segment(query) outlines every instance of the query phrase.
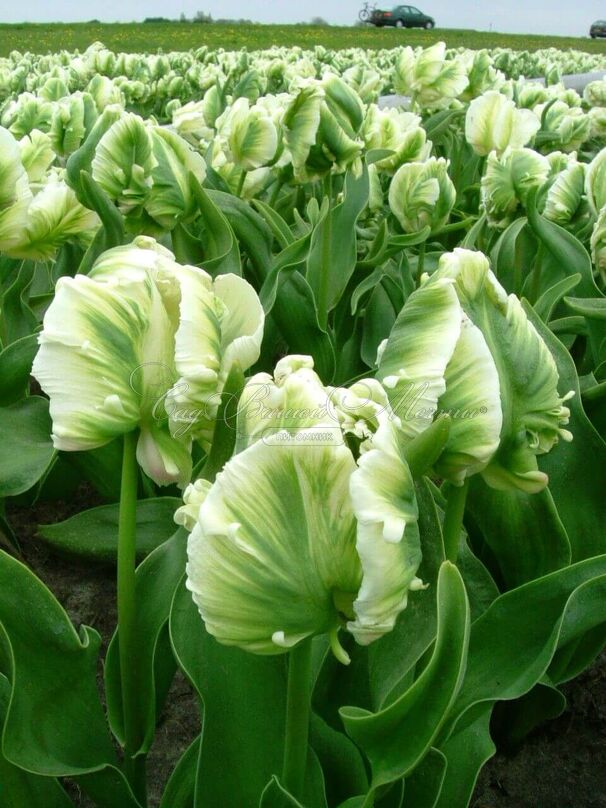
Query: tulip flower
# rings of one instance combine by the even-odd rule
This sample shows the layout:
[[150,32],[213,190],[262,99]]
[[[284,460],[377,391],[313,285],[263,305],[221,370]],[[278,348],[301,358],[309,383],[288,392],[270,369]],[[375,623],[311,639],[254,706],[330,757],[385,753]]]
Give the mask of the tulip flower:
[[152,184],[152,170],[158,165],[153,153],[153,145],[150,130],[139,116],[129,112],[113,124],[100,139],[92,163],[92,176],[111,199],[116,201],[119,208],[124,214],[139,212],[147,200]]
[[404,163],[421,162],[427,159],[431,151],[431,142],[427,142],[426,133],[422,126],[420,117],[410,112],[405,112],[395,109],[381,110],[376,104],[371,104],[367,110],[361,132],[364,139],[367,150],[380,149],[392,150],[394,154],[378,161],[374,165],[382,171],[392,174]]
[[499,447],[481,473],[488,484],[497,489],[515,488],[531,493],[542,490],[548,483],[547,475],[539,470],[536,457],[550,451],[560,438],[569,442],[573,437],[566,428],[570,413],[564,402],[574,393],[568,392],[562,397],[558,392],[559,375],[551,353],[526,315],[518,298],[507,294],[489,268],[485,255],[462,249],[441,256],[438,271],[428,280],[428,287],[453,279],[456,293],[462,309],[470,320],[481,332],[497,369],[502,413],[502,422]]
[[281,360],[272,377],[262,373],[248,382],[239,405],[239,438],[246,426],[244,446],[227,464],[210,487],[204,484],[191,491],[178,519],[190,523],[192,504],[199,505],[199,514],[188,543],[187,584],[210,633],[221,642],[261,654],[282,654],[308,637],[326,633],[339,660],[349,661],[338,640],[338,630],[347,629],[364,645],[391,630],[411,590],[422,585],[415,575],[420,559],[416,501],[411,473],[390,429],[357,461],[343,440],[341,428],[327,402],[331,396],[313,371],[310,358],[295,356]]
[[494,152],[488,156],[485,173],[481,181],[481,202],[489,223],[495,227],[503,229],[514,219],[520,207],[524,206],[531,190],[540,188],[546,181],[550,173],[550,165],[547,158],[530,149],[522,148],[520,149],[507,149],[500,157]]
[[277,154],[278,148],[278,136],[275,124],[271,117],[261,105],[250,106],[250,102],[245,98],[239,98],[216,121],[217,130],[227,156],[236,166],[245,171],[250,171],[272,163]]
[[[262,327],[255,319],[255,333],[250,335],[252,289],[240,277],[225,275],[213,280],[201,269],[178,265],[170,252],[149,238],[139,237],[132,244],[108,250],[97,260],[88,276],[65,277],[58,280],[55,297],[46,314],[32,371],[49,397],[55,447],[64,451],[85,450],[102,446],[116,437],[140,429],[136,456],[144,471],[159,484],[188,482],[191,469],[190,446],[196,434],[196,416],[202,410],[205,429],[210,430],[215,409],[207,405],[210,398],[220,395],[223,380],[235,360],[247,368],[258,356]],[[185,414],[178,404],[185,399],[190,406]]]
[[404,164],[398,169],[391,182],[389,190],[389,206],[406,233],[420,232],[424,227],[430,226],[432,232],[436,232],[447,222],[456,199],[456,190],[447,172],[449,162],[443,158],[431,158],[424,162]]
[[518,109],[514,102],[497,92],[488,91],[470,103],[466,116],[465,135],[468,142],[479,155],[486,155],[495,150],[500,156],[507,147],[519,148],[526,145],[533,137],[540,127],[540,119],[530,110]]
[[606,147],[597,154],[589,164],[586,171],[585,184],[587,198],[591,209],[596,218],[606,203]]
[[591,236],[590,244],[592,259],[595,267],[603,280],[606,280],[606,206],[600,212],[594,225]]
[[538,105],[535,109],[535,113],[541,117],[541,148],[545,151],[551,151],[557,149],[567,152],[577,151],[589,137],[591,130],[591,120],[580,108],[570,106],[562,100],[557,100],[549,105]]
[[21,161],[20,147],[11,133],[0,126],[0,252],[10,253],[15,246],[24,240],[27,217],[27,211],[32,198],[28,176]]
[[565,226],[569,224],[587,209],[585,197],[585,164],[577,162],[576,155],[573,154],[565,167],[557,173],[547,193],[543,211],[543,215],[550,220],[555,222],[561,226]]
[[413,103],[422,109],[439,109],[447,107],[463,92],[469,83],[464,64],[458,59],[446,60],[446,46],[442,41],[416,53],[409,47],[403,48],[395,67],[394,86],[397,93],[410,96]]

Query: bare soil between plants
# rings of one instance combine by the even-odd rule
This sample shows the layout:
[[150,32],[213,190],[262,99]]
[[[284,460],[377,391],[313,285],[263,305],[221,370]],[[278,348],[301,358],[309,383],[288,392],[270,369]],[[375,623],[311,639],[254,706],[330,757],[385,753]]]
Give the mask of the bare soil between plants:
[[[558,719],[545,723],[527,737],[522,747],[514,754],[497,753],[487,764],[481,773],[471,804],[471,808],[606,808],[606,652],[589,670],[563,688],[569,705]],[[66,610],[76,627],[85,624],[94,628],[101,634],[105,648],[116,623],[114,574],[112,569],[72,559],[59,558],[35,537],[37,525],[60,521],[75,513],[99,503],[95,496],[85,487],[69,502],[42,503],[32,507],[9,507],[7,517],[21,545],[24,560],[51,590]],[[185,679],[177,674],[164,711],[159,720],[156,739],[148,760],[151,808],[158,806],[164,785],[181,754],[200,730],[197,700]],[[75,804],[81,808],[89,808],[92,804],[72,782],[66,786]]]

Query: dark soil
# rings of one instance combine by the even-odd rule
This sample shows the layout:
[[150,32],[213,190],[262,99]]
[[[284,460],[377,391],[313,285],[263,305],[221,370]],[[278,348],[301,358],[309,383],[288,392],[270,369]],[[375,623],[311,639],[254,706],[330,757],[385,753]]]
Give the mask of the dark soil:
[[[511,756],[499,752],[483,769],[471,804],[472,808],[606,808],[606,653],[588,671],[563,688],[569,705],[562,716],[541,726],[528,737],[519,751]],[[111,569],[57,557],[35,538],[36,525],[60,521],[75,513],[99,503],[91,490],[83,486],[69,503],[40,504],[30,508],[11,508],[7,516],[21,543],[25,560],[53,592],[69,614],[75,625],[86,624],[98,630],[106,645],[116,625],[114,573]],[[150,791],[150,806],[157,806],[164,786],[180,755],[199,732],[198,706],[192,690],[182,676],[178,673],[160,719],[155,743],[148,760]],[[68,784],[70,794],[79,808],[88,808],[93,804],[72,784]]]

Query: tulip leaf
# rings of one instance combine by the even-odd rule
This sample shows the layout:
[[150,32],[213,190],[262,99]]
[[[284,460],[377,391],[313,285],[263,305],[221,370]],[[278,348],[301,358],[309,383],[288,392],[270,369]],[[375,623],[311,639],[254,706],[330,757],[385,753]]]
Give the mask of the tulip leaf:
[[434,808],[440,795],[447,767],[447,761],[442,752],[432,747],[424,758],[409,776],[405,779],[405,790],[406,798],[410,805],[416,808]]
[[478,775],[484,763],[494,755],[495,747],[490,735],[489,726],[491,710],[486,708],[470,725],[450,738],[439,748],[446,760],[446,770],[436,808],[465,808],[469,804]]
[[203,727],[195,808],[214,808],[219,805],[256,805],[264,788],[273,774],[281,771],[285,705],[286,669],[284,656],[268,657],[247,654],[239,649],[222,646],[207,633],[188,590],[182,585],[176,591],[170,617],[170,631],[174,650],[180,666],[196,690],[203,703]]
[[222,391],[220,404],[216,416],[211,447],[201,474],[204,479],[213,482],[217,474],[231,457],[233,453],[237,436],[237,427],[236,423],[239,399],[245,384],[245,378],[240,367],[239,363],[235,362],[230,371]]
[[280,284],[286,280],[286,273],[303,270],[309,249],[311,233],[307,233],[302,237],[286,246],[274,259],[270,270],[264,281],[259,293],[260,299],[266,314],[270,313],[274,305]]
[[[119,505],[109,504],[82,511],[62,522],[39,526],[38,533],[48,545],[58,552],[81,557],[93,561],[115,563],[117,556]],[[159,497],[137,502],[137,557],[141,560],[162,544],[175,529],[174,516],[175,511],[183,502],[175,497]]]
[[192,808],[194,802],[195,786],[200,746],[200,737],[198,736],[180,758],[167,783],[162,795],[160,808]]
[[[100,637],[93,629],[83,626],[78,634],[61,606],[52,594],[30,570],[18,561],[0,551],[0,627],[4,642],[6,664],[4,669],[11,684],[11,692],[6,715],[2,743],[3,754],[10,763],[34,774],[52,777],[73,776],[87,792],[95,795],[99,808],[137,808],[137,803],[116,765],[115,755],[99,696],[96,678]],[[27,609],[14,608],[20,602],[27,603]]]
[[[0,751],[0,796],[4,805],[9,806],[23,806],[29,808],[69,808],[74,805],[55,778],[41,776],[33,774],[10,763]],[[0,729],[2,728],[8,705],[11,688],[7,678],[0,673]]]
[[351,171],[346,174],[343,201],[326,211],[312,232],[310,249],[307,261],[306,277],[317,302],[319,323],[322,328],[327,328],[328,314],[339,302],[355,269],[357,257],[357,242],[355,232],[356,222],[367,204],[369,189],[368,169],[365,165],[360,176],[356,177]]
[[111,502],[117,502],[120,497],[120,473],[122,458],[122,438],[118,438],[99,448],[87,451],[65,452],[62,456],[77,470],[81,477],[89,481],[100,495],[105,499]]
[[365,792],[368,787],[368,781],[365,765],[361,754],[357,748],[345,734],[332,728],[319,716],[312,712],[310,728],[310,743],[319,760],[323,770],[326,781],[326,788],[329,805],[334,805],[344,800],[349,796]]
[[21,338],[13,342],[0,352],[0,406],[4,407],[14,403],[24,396],[27,392],[33,360],[39,347],[36,336],[32,334]]
[[0,444],[2,448],[0,459],[0,498],[14,496],[30,489],[44,474],[52,462],[55,452],[50,438],[51,422],[48,410],[48,401],[40,397],[33,396],[15,404],[0,409]]
[[5,347],[17,340],[32,334],[38,326],[38,319],[29,306],[27,300],[28,291],[32,283],[36,266],[35,262],[26,260],[21,263],[17,274],[14,280],[1,296],[2,316],[0,320],[0,341]]
[[549,574],[503,594],[472,624],[467,670],[464,682],[449,719],[449,726],[459,731],[474,720],[474,705],[518,698],[528,692],[543,676],[561,640],[568,641],[573,633],[580,635],[606,620],[606,599],[603,594],[606,583],[606,556],[600,556],[573,565]]
[[492,722],[501,747],[508,751],[516,751],[527,735],[545,721],[553,719],[561,715],[566,706],[566,698],[545,676],[542,681],[537,683],[528,693],[513,702],[503,702],[495,706]]
[[465,668],[469,635],[469,607],[463,581],[456,567],[446,560],[441,566],[437,585],[438,623],[435,645],[431,658],[418,678],[399,698],[384,709],[374,714],[357,707],[343,707],[340,711],[347,732],[368,757],[371,767],[373,788],[392,782],[410,773],[424,757],[445,721],[462,684]]
[[[149,752],[154,736],[157,718],[176,667],[163,633],[167,625],[173,596],[182,577],[186,558],[186,532],[181,527],[166,541],[154,550],[136,570],[136,650],[133,654],[133,664],[137,664],[137,680],[139,684],[136,705],[132,708],[138,719],[138,748],[141,753]],[[115,631],[109,646],[105,662],[105,679],[107,704],[110,723],[115,736],[123,743],[122,693],[120,683],[119,632]]]
[[192,175],[190,181],[204,228],[204,233],[199,239],[203,247],[204,257],[203,265],[205,270],[214,277],[220,274],[231,274],[242,275],[242,271],[239,247],[233,231],[225,216],[213,202],[208,193]]
[[272,309],[272,314],[287,345],[290,353],[310,354],[314,359],[315,370],[326,384],[333,379],[335,369],[335,353],[329,334],[320,327],[312,290],[304,277],[298,272],[293,272],[282,286]]
[[548,489],[532,495],[519,490],[496,490],[487,486],[481,476],[477,475],[470,480],[467,503],[467,507],[498,563],[501,577],[507,588],[512,588],[568,565],[571,559],[570,543],[565,529],[560,519],[551,494]]
[[252,202],[254,206],[266,221],[282,251],[290,244],[294,242],[295,238],[286,222],[278,212],[273,209],[270,205],[259,199],[254,199]]
[[576,287],[581,279],[580,273],[575,274],[564,278],[547,289],[534,304],[534,309],[539,317],[546,323],[550,322],[554,310],[564,296],[570,291]]
[[280,783],[277,777],[274,775],[264,790],[259,803],[259,808],[304,808],[304,806],[287,791]]
[[502,234],[493,249],[491,256],[491,263],[496,276],[507,291],[520,294],[530,264],[536,252],[536,246],[527,226],[526,218],[520,218],[511,223]]
[[124,220],[117,207],[88,171],[82,170],[80,174],[80,185],[86,201],[86,206],[97,213],[102,223],[104,234],[103,249],[106,250],[123,244],[125,240],[124,225]]
[[214,190],[207,190],[207,194],[209,198],[225,217],[233,231],[241,247],[246,253],[254,269],[258,283],[257,288],[261,286],[271,264],[272,258],[271,248],[273,239],[272,232],[262,217],[252,208],[250,204],[232,194]]
[[572,443],[561,442],[549,453],[538,458],[540,468],[549,475],[549,487],[560,518],[567,532],[570,541],[573,561],[597,555],[606,552],[606,538],[603,528],[603,496],[606,489],[606,445],[594,428],[584,412],[575,366],[570,355],[561,343],[535,314],[529,305],[525,303],[524,308],[531,321],[551,351],[557,366],[560,379],[559,387],[561,394],[573,389],[575,396],[567,402],[571,414],[568,428],[573,435]]
[[373,290],[365,308],[363,323],[363,334],[361,348],[361,357],[369,368],[375,368],[377,363],[377,348],[382,341],[388,338],[396,318],[397,314],[387,292],[382,283],[378,283]]

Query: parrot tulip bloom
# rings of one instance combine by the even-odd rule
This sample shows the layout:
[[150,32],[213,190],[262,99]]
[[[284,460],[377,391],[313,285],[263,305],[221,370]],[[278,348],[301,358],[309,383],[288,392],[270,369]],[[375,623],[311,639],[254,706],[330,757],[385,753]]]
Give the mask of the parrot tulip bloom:
[[465,134],[467,141],[478,155],[486,155],[495,150],[499,155],[508,147],[516,148],[526,146],[540,128],[540,120],[532,111],[517,108],[514,102],[498,92],[489,91],[471,101],[466,115]]
[[[377,420],[376,442],[357,460],[344,441],[339,417],[329,402],[333,397],[342,403],[345,392],[323,387],[308,357],[291,356],[281,360],[272,377],[262,373],[248,382],[239,405],[238,430],[248,438],[210,487],[203,483],[189,495],[178,521],[191,523],[193,501],[199,505],[198,519],[188,542],[187,584],[210,633],[221,642],[261,654],[282,654],[307,637],[328,633],[334,653],[343,662],[349,661],[337,638],[339,629],[347,629],[364,645],[390,631],[406,603],[409,591],[422,585],[415,575],[421,559],[415,493],[411,474],[388,422],[384,430]],[[266,385],[266,413],[259,411],[256,395],[260,385]],[[387,418],[390,413],[386,399],[379,402]],[[362,392],[360,388],[351,397],[352,407]],[[373,407],[362,404],[368,416]]]
[[[213,281],[202,269],[178,265],[170,252],[146,237],[138,237],[133,244],[115,248],[101,255],[88,276],[63,277],[57,282],[56,295],[45,316],[39,351],[34,361],[33,372],[50,399],[50,412],[53,424],[52,439],[56,448],[67,451],[85,450],[102,446],[116,437],[139,428],[137,458],[144,471],[159,484],[188,482],[191,470],[190,450],[197,410],[204,410],[204,423],[208,427],[210,419],[205,398],[196,398],[179,374],[185,369],[193,373],[207,355],[203,343],[204,329],[218,322],[202,316],[200,329],[192,318],[190,304],[198,289],[208,308],[223,316],[231,330],[227,334],[220,329],[206,333],[216,361],[222,360],[227,368],[237,359],[257,358],[246,334],[241,335],[239,310],[232,311],[212,293]],[[174,400],[188,392],[191,406],[185,426]],[[222,276],[222,285],[249,287],[240,277]],[[220,392],[221,379],[217,373],[214,378],[214,394]],[[197,342],[191,342],[192,330],[199,338]],[[246,347],[240,350],[239,337]]]
[[389,190],[389,206],[406,233],[418,232],[428,225],[433,233],[445,225],[456,200],[456,190],[448,174],[448,161],[443,158],[431,158],[425,162],[405,164],[400,167],[392,179]]

